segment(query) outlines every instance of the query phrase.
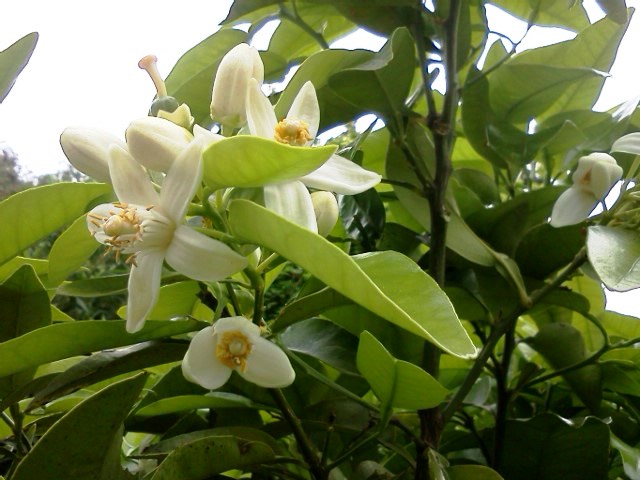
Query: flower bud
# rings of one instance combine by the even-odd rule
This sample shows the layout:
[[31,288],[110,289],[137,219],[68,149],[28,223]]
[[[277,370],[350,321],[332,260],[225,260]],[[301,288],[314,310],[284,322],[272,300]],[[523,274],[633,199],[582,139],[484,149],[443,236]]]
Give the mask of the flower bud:
[[339,210],[336,198],[331,192],[323,191],[316,191],[311,194],[311,197],[318,228],[318,233],[325,238],[332,230],[335,225],[339,215]]
[[96,129],[80,127],[67,127],[60,136],[60,141],[63,152],[74,167],[81,172],[99,181],[111,183],[108,164],[108,151],[110,146],[115,145],[126,148],[124,142],[117,137],[109,133]]
[[246,124],[245,99],[249,80],[254,77],[261,86],[264,78],[264,66],[257,50],[249,45],[242,43],[233,48],[222,58],[215,77],[212,94],[212,100],[210,108],[212,118],[221,124],[233,128],[238,128]]
[[132,156],[142,165],[152,170],[167,172],[175,159],[187,146],[194,137],[189,131],[168,120],[155,117],[145,117],[132,121],[125,133],[128,149]]
[[574,185],[587,190],[593,194],[596,199],[600,200],[604,198],[611,189],[614,184],[621,178],[623,171],[614,158],[606,153],[595,152],[583,157],[579,159],[578,166],[572,177]]

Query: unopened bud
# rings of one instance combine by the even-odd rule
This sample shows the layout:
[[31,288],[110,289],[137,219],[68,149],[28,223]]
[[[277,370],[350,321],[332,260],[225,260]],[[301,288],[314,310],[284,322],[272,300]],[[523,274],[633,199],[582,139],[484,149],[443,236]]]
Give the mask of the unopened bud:
[[108,151],[110,146],[115,145],[126,148],[124,142],[114,135],[97,129],[78,127],[69,127],[64,130],[60,137],[60,141],[62,149],[66,156],[74,167],[81,172],[99,181],[111,183],[108,164]]
[[214,80],[210,110],[212,118],[222,125],[234,128],[242,127],[246,122],[245,100],[249,80],[253,78],[261,85],[264,79],[264,67],[258,51],[247,44],[243,43],[233,48],[222,58]]
[[339,214],[339,210],[337,201],[335,197],[331,192],[323,191],[312,192],[311,197],[318,228],[318,232],[321,236],[326,237],[331,232],[337,221]]
[[167,172],[180,153],[185,149],[194,136],[189,131],[168,120],[155,117],[145,117],[132,121],[125,133],[129,153],[142,165],[152,170]]

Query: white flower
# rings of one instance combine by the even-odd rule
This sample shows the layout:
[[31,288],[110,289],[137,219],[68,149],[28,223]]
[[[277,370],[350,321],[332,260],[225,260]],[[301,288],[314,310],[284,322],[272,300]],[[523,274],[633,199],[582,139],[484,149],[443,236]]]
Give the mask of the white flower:
[[112,146],[109,151],[109,166],[113,187],[120,202],[112,204],[102,204],[93,209],[87,216],[88,227],[97,240],[119,253],[132,254],[128,261],[132,264],[128,287],[127,330],[132,333],[141,329],[147,316],[156,302],[160,287],[161,273],[164,260],[181,274],[199,281],[213,281],[220,280],[243,269],[247,264],[246,259],[221,242],[208,237],[183,224],[187,208],[201,182],[202,172],[201,153],[208,138],[200,137],[191,142],[176,159],[166,177],[160,193],[156,192],[145,171],[131,156],[127,151],[117,146]]
[[241,43],[232,49],[222,58],[214,80],[210,109],[211,117],[222,125],[237,129],[246,123],[245,100],[248,83],[250,79],[254,79],[261,85],[264,78],[264,66],[257,50],[245,43]]
[[101,182],[109,183],[110,179],[108,163],[108,151],[112,144],[126,149],[125,143],[116,136],[98,129],[79,127],[68,127],[62,133],[60,137],[60,142],[63,152],[74,167],[81,172]]
[[[306,187],[349,195],[363,192],[379,183],[381,178],[377,173],[369,171],[346,159],[337,155],[333,155],[320,168],[296,180],[264,186],[265,207],[317,233],[316,219],[310,195]],[[314,85],[310,82],[305,83],[295,98],[285,119],[278,122],[272,105],[262,92],[259,83],[250,79],[247,94],[247,117],[248,127],[251,134],[292,145],[305,146],[310,145],[318,132],[320,111]]]
[[243,317],[219,318],[211,327],[206,327],[195,335],[182,362],[182,370],[186,379],[209,389],[217,389],[226,383],[235,369],[245,380],[266,388],[281,388],[292,384],[295,378],[295,373],[287,357],[281,349],[260,335],[260,328]]
[[593,153],[579,159],[578,166],[572,177],[573,185],[560,195],[553,207],[550,224],[555,227],[559,227],[576,224],[586,220],[599,202],[603,200],[614,185],[621,178],[623,171],[614,158],[606,153]]

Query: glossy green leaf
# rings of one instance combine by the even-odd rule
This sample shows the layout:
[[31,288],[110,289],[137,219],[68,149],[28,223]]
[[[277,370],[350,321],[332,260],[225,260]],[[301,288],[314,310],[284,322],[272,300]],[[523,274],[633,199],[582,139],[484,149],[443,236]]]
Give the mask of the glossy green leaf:
[[315,170],[328,160],[335,151],[337,146],[309,147],[292,146],[256,136],[241,135],[214,142],[204,153],[204,181],[212,188],[235,187],[257,187],[297,179]]
[[327,287],[317,292],[303,296],[285,305],[274,322],[270,326],[273,333],[283,330],[290,325],[298,321],[310,318],[318,315],[329,308],[352,303],[349,299],[332,289]]
[[[102,277],[98,277],[71,281],[63,283],[57,288],[56,293],[60,295],[83,297],[97,297],[125,293],[127,289],[129,274],[118,274]],[[185,279],[182,275],[175,273],[168,273],[162,276],[162,283],[169,283]]]
[[168,94],[174,97],[181,103],[185,103],[189,106],[196,123],[207,126],[212,123],[209,110],[214,77],[222,57],[235,46],[247,40],[247,34],[241,30],[233,29],[223,29],[208,37],[185,53],[177,62],[165,80]]
[[52,246],[49,256],[49,275],[48,279],[50,284],[57,285],[83,265],[92,254],[100,247],[100,243],[95,240],[88,230],[85,216],[81,216],[68,227],[56,240]]
[[383,345],[370,332],[365,331],[360,336],[357,354],[357,367],[369,383],[372,389],[383,405],[410,410],[422,409],[435,407],[443,401],[449,392],[441,384],[425,371],[413,364],[393,358]]
[[138,344],[124,348],[99,352],[77,363],[58,375],[44,388],[37,391],[28,407],[30,411],[43,404],[84,387],[122,374],[149,367],[179,361],[183,358],[188,347],[187,343],[152,341]]
[[76,480],[119,480],[121,471],[119,450],[120,450],[122,424],[131,407],[138,397],[146,380],[146,374],[140,374],[108,386],[77,405],[49,429],[22,460],[12,477],[13,480],[59,480],[63,478],[72,478]]
[[476,355],[476,349],[458,319],[449,301],[437,284],[411,260],[395,252],[380,252],[359,257],[357,263],[340,249],[323,238],[279,216],[260,206],[244,200],[236,200],[230,204],[230,224],[235,235],[247,241],[267,247],[306,269],[322,282],[381,317],[433,343],[444,350],[456,356],[469,357]]
[[607,288],[611,290],[624,292],[640,287],[640,236],[638,232],[624,229],[604,226],[594,226],[588,228],[587,239],[587,251],[590,262]]
[[4,50],[0,52],[0,104],[5,99],[13,86],[18,76],[27,64],[36,46],[39,36],[37,32],[33,32],[28,34],[20,39]]
[[93,183],[59,183],[27,189],[12,196],[0,203],[0,223],[4,225],[12,225],[10,229],[4,228],[0,239],[0,264],[5,262],[21,252],[38,240],[73,221],[86,212],[99,197],[111,191],[110,185]]
[[[32,267],[28,265],[23,265],[8,279],[0,285],[0,311],[2,315],[0,323],[0,342],[6,342],[48,325],[51,321],[51,312],[49,306],[49,298],[46,291],[36,275]],[[0,379],[0,397],[4,398],[8,393],[31,380],[34,370],[29,370]],[[3,358],[3,364],[7,361]]]
[[621,455],[623,462],[624,473],[629,479],[636,480],[640,478],[640,449],[632,446],[624,442],[619,438],[612,434],[611,435],[611,447],[616,449]]
[[358,373],[355,362],[355,354],[357,347],[357,338],[331,322],[321,319],[314,318],[293,324],[280,335],[281,342],[291,351],[311,356],[328,364],[341,371],[354,374]]
[[502,459],[502,463],[499,469],[505,478],[523,480],[601,480],[607,478],[609,459],[609,429],[607,424],[597,418],[591,417],[575,422],[549,414],[544,414],[527,421],[511,420],[507,422]]
[[480,465],[456,465],[447,469],[448,480],[503,480],[503,477],[499,475],[496,471],[488,467]]
[[0,376],[8,375],[25,369],[77,355],[81,355],[101,350],[134,344],[139,342],[173,336],[199,330],[208,324],[193,320],[155,321],[147,321],[143,329],[135,334],[128,334],[125,329],[125,321],[115,320],[107,321],[90,321],[56,324],[41,328],[0,344],[0,358],[4,359],[0,364]]
[[275,456],[274,451],[266,444],[254,441],[249,441],[231,436],[214,436],[200,439],[186,444],[176,449],[163,461],[150,478],[150,480],[189,480],[210,478],[217,474],[233,469],[241,470],[248,467],[273,460]]
[[135,412],[137,417],[150,417],[207,408],[219,409],[245,407],[246,408],[265,408],[265,406],[257,404],[245,397],[235,394],[224,392],[213,392],[205,395],[184,395],[166,398],[148,404]]

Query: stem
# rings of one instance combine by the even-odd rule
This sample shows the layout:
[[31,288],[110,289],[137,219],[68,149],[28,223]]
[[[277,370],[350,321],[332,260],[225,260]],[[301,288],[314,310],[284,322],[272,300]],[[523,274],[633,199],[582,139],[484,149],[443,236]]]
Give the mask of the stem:
[[506,423],[508,407],[510,399],[510,393],[508,387],[508,376],[512,354],[515,346],[515,323],[506,331],[503,352],[502,361],[496,365],[497,401],[495,425],[495,431],[492,460],[492,465],[495,469],[500,465],[502,454],[504,436],[506,428]]
[[251,267],[246,267],[243,271],[250,281],[251,285],[255,292],[254,302],[253,323],[260,326],[262,322],[262,317],[264,306],[264,293],[265,287],[263,277]]
[[315,448],[307,436],[301,423],[291,407],[280,389],[269,389],[269,391],[291,428],[300,450],[316,480],[326,480],[327,474],[315,452]]
[[543,287],[533,292],[530,297],[531,301],[529,307],[518,305],[512,313],[496,324],[487,341],[477,358],[472,365],[463,382],[452,398],[443,410],[443,422],[446,424],[458,409],[482,372],[487,361],[491,356],[497,344],[501,338],[516,322],[519,316],[530,308],[534,306],[550,292],[559,286],[586,261],[586,248],[583,247],[576,255],[570,264],[550,282]]

